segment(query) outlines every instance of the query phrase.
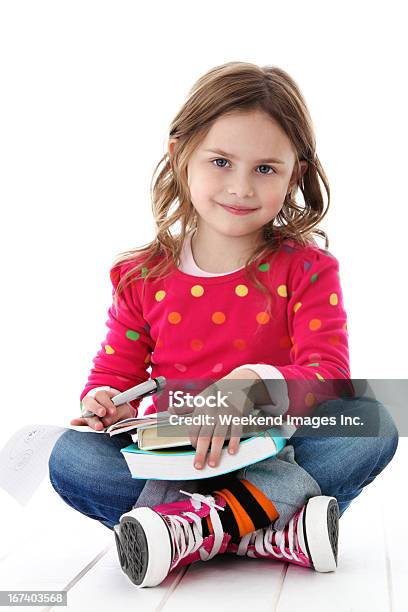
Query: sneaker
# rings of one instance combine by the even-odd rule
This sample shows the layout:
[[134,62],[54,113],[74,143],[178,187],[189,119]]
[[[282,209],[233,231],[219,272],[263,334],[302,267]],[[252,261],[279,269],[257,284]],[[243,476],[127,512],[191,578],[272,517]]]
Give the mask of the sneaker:
[[251,557],[273,559],[291,563],[320,572],[328,572],[335,571],[337,567],[339,508],[337,501],[334,497],[322,496],[316,496],[309,499],[303,507],[295,513],[283,530],[273,530],[272,525],[243,536],[238,544],[230,542],[225,552]]
[[[114,526],[115,539],[121,567],[124,572],[137,587],[151,587],[160,584],[174,568],[183,566],[199,560],[206,561],[218,554],[225,552],[231,538],[230,534],[224,532],[217,510],[224,510],[226,503],[225,499],[218,495],[204,495],[197,493],[190,493],[180,490],[184,494],[189,495],[191,499],[156,506],[152,508],[146,507],[135,508],[120,516],[120,523]],[[202,518],[209,516],[214,532],[205,538],[202,534]]]

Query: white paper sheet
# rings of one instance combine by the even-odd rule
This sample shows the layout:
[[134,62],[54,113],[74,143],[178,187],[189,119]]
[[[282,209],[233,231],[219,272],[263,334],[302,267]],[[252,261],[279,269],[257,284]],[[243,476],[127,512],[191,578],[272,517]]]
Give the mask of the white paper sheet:
[[40,484],[48,470],[48,461],[53,448],[57,440],[69,427],[64,427],[52,425],[32,424],[24,427],[17,431],[9,440],[0,452],[0,486],[18,502],[22,505],[26,505]]

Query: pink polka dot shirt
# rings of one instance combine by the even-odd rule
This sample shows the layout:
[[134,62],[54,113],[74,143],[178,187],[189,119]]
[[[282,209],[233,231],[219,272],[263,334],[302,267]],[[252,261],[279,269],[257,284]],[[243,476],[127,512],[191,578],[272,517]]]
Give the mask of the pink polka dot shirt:
[[[216,381],[232,371],[243,367],[252,369],[264,380],[272,403],[262,406],[263,411],[278,415],[290,409],[292,413],[305,414],[321,402],[338,396],[344,385],[353,393],[350,380],[347,322],[339,276],[339,263],[331,253],[314,245],[305,247],[285,239],[276,255],[269,255],[256,265],[256,275],[273,293],[271,316],[266,309],[266,296],[246,278],[242,267],[226,274],[209,273],[198,268],[191,253],[191,231],[184,242],[180,268],[173,266],[171,274],[162,279],[144,279],[146,267],[119,297],[117,316],[113,304],[108,310],[107,333],[93,361],[93,366],[80,396],[92,395],[99,389],[110,389],[121,392],[152,377],[163,376],[169,379],[210,379]],[[126,262],[110,270],[112,293],[124,272],[132,268],[134,263]],[[146,410],[146,414],[157,411],[157,403],[154,395],[153,402]],[[134,400],[131,404],[136,409],[141,400]]]

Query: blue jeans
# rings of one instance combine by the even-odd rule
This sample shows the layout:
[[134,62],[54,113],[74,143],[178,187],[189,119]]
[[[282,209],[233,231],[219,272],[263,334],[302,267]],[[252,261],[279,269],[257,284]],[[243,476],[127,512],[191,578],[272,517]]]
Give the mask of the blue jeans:
[[[369,416],[373,431],[371,436],[346,435],[341,429],[338,436],[324,434],[324,426],[318,430],[304,426],[300,427],[288,441],[287,446],[275,457],[232,473],[235,477],[246,478],[263,491],[272,501],[281,514],[274,527],[281,530],[292,514],[310,497],[321,494],[335,497],[338,502],[341,516],[353,500],[384,469],[394,456],[398,445],[398,431],[391,416],[384,406],[376,400],[365,397],[329,400],[320,405],[312,414],[358,416],[367,422]],[[83,433],[73,430],[68,430],[58,438],[49,458],[49,475],[52,486],[67,504],[90,518],[97,520],[110,529],[119,522],[120,516],[133,508],[147,485],[160,482],[132,478],[120,449],[130,443],[129,434],[122,434],[111,437],[97,433]],[[186,481],[185,490],[207,492],[219,487],[219,478],[196,481]],[[157,499],[157,503],[172,502],[181,482],[177,480],[173,488],[173,499]],[[150,503],[144,501],[143,505],[156,505]],[[184,496],[178,493],[178,500]],[[163,482],[163,486],[171,485]]]

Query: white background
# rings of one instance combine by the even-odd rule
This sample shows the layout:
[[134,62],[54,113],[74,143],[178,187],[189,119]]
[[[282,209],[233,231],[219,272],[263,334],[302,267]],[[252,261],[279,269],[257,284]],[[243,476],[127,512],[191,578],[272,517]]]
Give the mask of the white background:
[[105,325],[111,294],[109,267],[118,252],[148,243],[155,234],[148,191],[153,169],[167,148],[167,127],[196,79],[212,67],[233,60],[276,65],[288,71],[298,83],[308,103],[316,131],[318,155],[329,178],[332,196],[331,208],[322,226],[329,234],[329,249],[339,260],[345,305],[348,315],[352,377],[357,378],[402,378],[407,376],[406,281],[406,143],[407,139],[406,42],[402,2],[253,2],[219,1],[193,2],[13,1],[0,3],[0,192],[2,216],[1,265],[2,445],[17,428],[30,423],[66,424],[79,413],[79,396],[106,331]]

